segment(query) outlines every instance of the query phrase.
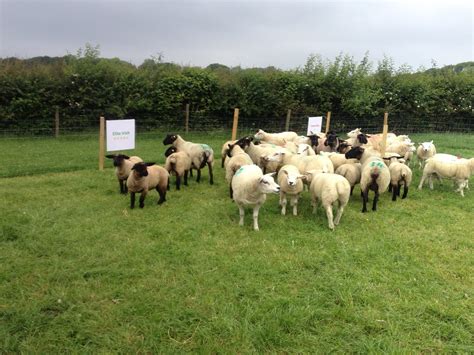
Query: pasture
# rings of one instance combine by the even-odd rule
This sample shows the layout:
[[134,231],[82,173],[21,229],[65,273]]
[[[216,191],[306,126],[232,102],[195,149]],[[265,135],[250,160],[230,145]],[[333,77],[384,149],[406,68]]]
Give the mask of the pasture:
[[[259,213],[260,232],[252,231],[251,212],[247,211],[244,228],[238,226],[238,209],[228,196],[228,189],[220,163],[220,147],[229,134],[191,133],[185,139],[211,145],[216,153],[215,185],[209,186],[207,170],[200,184],[191,179],[189,186],[177,192],[172,184],[164,205],[156,206],[157,194],[153,190],[147,197],[144,209],[129,210],[129,197],[120,195],[111,162],[103,172],[97,170],[98,141],[96,136],[0,140],[2,162],[0,169],[0,352],[53,353],[141,352],[168,353],[186,352],[217,353],[278,352],[301,353],[354,352],[473,352],[474,322],[474,257],[474,181],[464,198],[455,193],[451,182],[435,183],[435,191],[416,189],[421,173],[413,164],[414,178],[407,199],[392,202],[389,193],[382,193],[377,212],[361,213],[360,189],[356,188],[339,226],[331,233],[323,209],[312,215],[308,192],[303,193],[298,216],[281,216],[276,194],[269,197]],[[414,142],[434,139],[438,152],[474,156],[474,134],[412,134]],[[163,131],[138,135],[136,154],[148,161],[164,162]]]

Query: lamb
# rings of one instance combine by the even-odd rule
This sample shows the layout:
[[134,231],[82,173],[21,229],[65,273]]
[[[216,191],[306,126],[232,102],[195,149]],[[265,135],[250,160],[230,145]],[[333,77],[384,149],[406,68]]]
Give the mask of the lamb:
[[159,194],[158,204],[161,204],[166,201],[166,192],[169,181],[169,174],[166,169],[153,163],[148,163],[140,162],[135,164],[132,168],[131,174],[127,180],[127,186],[131,196],[130,203],[130,208],[133,209],[135,205],[135,193],[142,192],[139,200],[139,207],[143,209],[145,198],[149,190],[155,188]]
[[455,184],[459,185],[455,191],[460,193],[464,198],[464,188],[468,187],[468,181],[470,177],[474,172],[474,158],[468,159],[462,159],[452,160],[440,154],[435,154],[434,156],[426,160],[426,163],[424,167],[423,174],[419,184],[418,189],[421,190],[424,182],[429,177],[429,181],[430,189],[433,189],[432,176],[435,175],[438,177],[454,179]]
[[126,155],[122,154],[113,154],[109,155],[106,155],[106,157],[113,160],[113,164],[115,167],[115,173],[117,177],[119,183],[120,193],[125,195],[127,192],[127,188],[126,181],[130,174],[132,168],[136,163],[144,161],[140,157],[136,156],[132,156],[130,157]]
[[336,133],[333,131],[329,131],[326,136],[325,139],[320,139],[318,144],[315,150],[318,155],[321,152],[336,152],[340,142],[340,140]]
[[175,134],[168,134],[163,141],[163,144],[166,145],[172,144],[179,151],[183,151],[187,153],[190,157],[192,162],[192,167],[197,169],[197,177],[196,181],[199,182],[201,175],[201,170],[207,164],[209,171],[210,184],[213,185],[213,173],[212,169],[214,158],[214,154],[212,148],[206,144],[199,144],[186,141],[180,136]]
[[226,179],[229,184],[230,192],[230,198],[233,198],[232,179],[234,175],[242,166],[247,165],[252,165],[253,163],[249,155],[245,153],[245,152],[239,145],[235,144],[229,144],[228,155],[229,158],[226,163]]
[[424,142],[419,145],[416,151],[420,169],[422,169],[424,166],[427,159],[433,157],[436,153],[436,148],[434,144],[432,139],[430,142]]
[[263,159],[269,162],[276,162],[280,167],[284,165],[292,165],[296,166],[301,174],[305,174],[308,170],[321,170],[327,172],[333,173],[334,171],[333,165],[329,158],[324,156],[319,155],[311,156],[302,156],[279,150],[268,156]]
[[335,170],[335,174],[341,175],[347,179],[351,187],[350,192],[351,197],[353,193],[353,190],[356,184],[360,183],[361,175],[361,164],[359,163],[346,163],[341,165]]
[[262,158],[273,153],[278,150],[284,150],[284,148],[271,144],[269,145],[265,144],[255,145],[252,141],[254,137],[243,137],[236,142],[250,157],[252,159],[253,163],[264,169],[264,171],[268,171],[272,172],[276,171],[278,167],[278,163],[269,163]]
[[281,214],[286,215],[287,195],[290,197],[290,204],[293,208],[293,215],[296,216],[297,214],[297,207],[298,201],[300,194],[303,190],[303,182],[306,178],[306,175],[301,175],[296,167],[292,165],[285,165],[279,170],[277,178],[277,182],[280,187],[280,198]]
[[239,209],[240,220],[238,225],[243,226],[245,212],[244,207],[249,206],[253,207],[253,226],[255,231],[259,231],[258,220],[259,209],[266,200],[266,194],[271,193],[279,193],[280,187],[275,182],[273,178],[274,173],[264,175],[261,169],[255,165],[244,165],[236,172],[232,180],[233,198]]
[[404,191],[402,196],[402,200],[406,198],[408,193],[408,189],[411,183],[412,179],[412,172],[410,168],[405,164],[398,161],[396,156],[390,160],[389,166],[389,170],[391,179],[390,183],[390,187],[392,191],[392,201],[396,201],[397,196],[400,196],[400,185],[403,184],[404,186]]
[[284,146],[286,142],[292,141],[298,138],[298,137],[297,133],[289,131],[290,132],[272,133],[268,133],[260,129],[259,129],[255,135],[255,139],[266,142],[274,144],[281,146]]
[[[312,170],[307,172],[307,179],[310,180],[310,185],[311,203],[313,207],[313,213],[316,213],[318,201],[320,201],[326,212],[329,227],[332,231],[339,223],[345,207],[349,201],[350,191],[350,185],[346,178],[336,174],[324,173],[319,170]],[[337,201],[338,203],[338,208],[336,218],[333,220],[333,205]]]
[[221,153],[221,167],[224,168],[224,164],[227,157],[228,157],[227,153],[229,148],[229,144],[234,144],[238,141],[236,140],[228,140],[230,141],[226,141],[222,146]]
[[180,191],[181,178],[184,177],[184,185],[188,186],[187,180],[189,171],[191,170],[192,164],[191,159],[188,154],[182,151],[178,152],[175,147],[169,147],[165,153],[166,160],[165,165],[165,169],[171,174],[176,175],[176,189]]
[[361,146],[368,143],[368,139],[366,135],[362,133],[360,128],[356,128],[356,129],[346,134],[349,138],[345,141],[347,145],[349,145],[353,147],[360,146]]
[[314,150],[309,144],[301,143],[297,145],[297,149],[296,154],[306,156],[312,156],[316,155],[315,151]]
[[379,194],[386,191],[390,183],[390,173],[387,166],[386,166],[381,158],[376,155],[377,153],[369,149],[361,147],[355,147],[345,154],[346,158],[354,158],[359,159],[362,165],[361,178],[360,184],[363,202],[363,207],[362,212],[367,212],[367,208],[368,194],[369,190],[373,190],[375,194],[373,202],[372,210],[376,211]]

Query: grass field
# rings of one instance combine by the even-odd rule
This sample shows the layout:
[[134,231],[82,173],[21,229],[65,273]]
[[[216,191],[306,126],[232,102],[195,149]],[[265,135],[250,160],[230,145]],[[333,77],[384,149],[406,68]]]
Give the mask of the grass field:
[[[170,190],[165,204],[158,206],[156,192],[149,193],[144,210],[128,208],[129,196],[120,196],[110,160],[104,172],[97,171],[97,138],[85,136],[54,139],[2,139],[0,143],[3,158],[0,170],[0,352],[52,353],[143,352],[177,353],[186,351],[208,353],[288,352],[292,353],[365,352],[474,352],[474,281],[474,201],[473,180],[465,198],[453,192],[452,183],[435,184],[435,191],[415,189],[421,175],[418,168],[407,199],[392,202],[388,193],[381,196],[378,212],[362,214],[358,187],[335,232],[329,231],[323,210],[312,216],[308,193],[304,193],[297,217],[280,215],[277,195],[270,196],[260,213],[260,232],[253,231],[249,212],[244,227],[238,227],[238,208],[230,201],[222,170],[216,162],[214,187],[207,183],[207,172],[203,173],[204,183],[197,184],[194,180],[180,191]],[[439,152],[474,156],[474,135],[427,134],[411,136],[413,140],[434,139]],[[140,136],[134,153],[149,161],[163,162],[163,133]],[[189,140],[209,143],[218,153],[226,136],[222,134],[190,134]]]

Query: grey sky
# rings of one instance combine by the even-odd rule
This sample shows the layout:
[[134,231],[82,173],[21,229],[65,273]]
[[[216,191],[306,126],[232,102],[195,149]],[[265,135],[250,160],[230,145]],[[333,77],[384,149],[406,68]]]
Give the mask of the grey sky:
[[439,66],[473,60],[473,6],[470,1],[353,1],[236,1],[177,1],[126,1],[98,0],[94,1],[0,0],[0,56],[30,57],[41,55],[58,56],[75,52],[87,42],[100,45],[101,55],[105,57],[118,57],[136,64],[160,52],[164,54],[165,61],[202,66],[218,62],[229,66],[258,67],[272,66],[287,69],[303,65],[311,52],[332,59],[341,52],[354,56],[358,60],[369,50],[370,59],[375,63],[386,55],[393,58],[397,66],[406,63],[417,69],[421,64],[429,68],[433,58]]

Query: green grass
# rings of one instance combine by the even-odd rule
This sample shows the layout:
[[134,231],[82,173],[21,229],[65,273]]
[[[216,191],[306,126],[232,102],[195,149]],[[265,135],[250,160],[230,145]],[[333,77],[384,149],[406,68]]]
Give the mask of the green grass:
[[[204,183],[192,182],[181,191],[170,190],[167,203],[158,207],[156,192],[149,193],[144,209],[129,210],[129,197],[119,195],[110,160],[104,172],[97,171],[97,139],[93,137],[71,137],[60,139],[7,139],[0,141],[3,154],[0,187],[0,352],[54,353],[113,352],[154,352],[173,353],[189,351],[207,353],[288,352],[294,353],[361,352],[474,352],[473,281],[474,191],[467,191],[464,199],[454,192],[451,183],[436,184],[435,190],[415,190],[421,174],[415,167],[415,178],[407,199],[392,202],[388,193],[381,196],[379,211],[362,214],[358,188],[334,233],[329,231],[323,210],[312,216],[308,193],[303,194],[298,216],[280,216],[277,196],[270,196],[260,213],[260,232],[252,231],[251,214],[247,212],[245,227],[238,227],[238,210],[229,198],[222,169],[216,164],[215,186],[207,184],[207,172],[203,173]],[[439,152],[474,156],[474,135],[412,135],[415,141],[434,139]],[[149,161],[163,162],[162,132],[140,137],[134,153]],[[226,135],[190,134],[190,140],[210,143],[218,153]]]

